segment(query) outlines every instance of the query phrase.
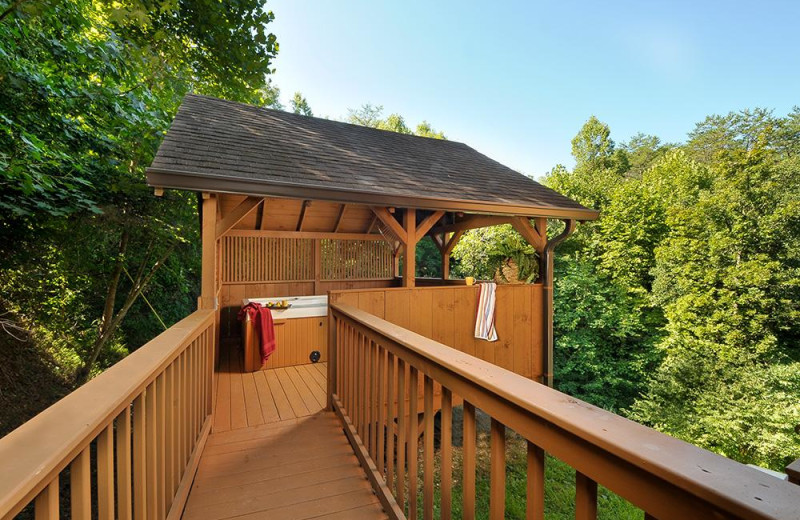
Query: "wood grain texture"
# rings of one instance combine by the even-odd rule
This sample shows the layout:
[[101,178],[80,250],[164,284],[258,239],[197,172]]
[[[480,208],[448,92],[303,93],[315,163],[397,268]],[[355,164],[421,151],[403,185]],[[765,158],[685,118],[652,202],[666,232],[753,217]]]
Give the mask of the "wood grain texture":
[[187,519],[259,518],[386,518],[335,416],[329,412],[320,411],[306,417],[210,435],[183,516]]
[[498,285],[496,300],[496,327],[498,334],[498,342],[489,342],[473,338],[478,299],[478,287],[449,285],[445,286],[405,288],[382,288],[331,292],[330,301],[349,304],[395,324],[451,347],[507,369],[528,378],[538,380],[542,373],[542,340],[543,334],[542,295],[541,286],[536,284]]

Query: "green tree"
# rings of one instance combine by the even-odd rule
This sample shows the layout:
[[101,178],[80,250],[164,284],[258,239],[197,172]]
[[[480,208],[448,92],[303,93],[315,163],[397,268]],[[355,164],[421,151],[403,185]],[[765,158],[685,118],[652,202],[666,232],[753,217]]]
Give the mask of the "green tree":
[[[704,158],[712,157],[710,187],[701,191],[695,203],[670,207],[668,214],[669,235],[655,251],[653,298],[664,310],[666,336],[660,345],[665,357],[643,397],[634,405],[635,417],[669,433],[744,462],[751,462],[779,469],[800,454],[800,440],[794,430],[800,419],[798,382],[800,321],[800,184],[796,179],[796,162],[782,158],[774,146],[775,134],[763,126],[755,143],[750,138],[730,129],[732,120],[745,134],[762,125],[764,112],[750,113],[751,121],[741,121],[735,113],[707,126],[688,143],[689,150],[704,150]],[[724,135],[712,148],[707,137]]]
[[446,139],[444,133],[434,130],[430,124],[426,121],[418,124],[415,131],[408,126],[402,116],[396,113],[391,114],[383,119],[383,106],[379,105],[374,105],[367,103],[356,109],[348,109],[348,115],[347,120],[349,123],[410,135],[440,139]]
[[295,92],[295,93],[291,101],[292,110],[295,114],[299,114],[307,116],[313,116],[312,110],[305,97],[299,92]]
[[[233,4],[182,1],[170,2],[58,0],[51,2],[8,2],[0,5],[0,254],[2,305],[62,336],[66,345],[81,358],[81,377],[125,351],[127,331],[134,334],[161,326],[150,309],[137,305],[142,294],[153,287],[175,297],[161,301],[158,314],[168,319],[185,314],[192,306],[184,274],[191,280],[198,264],[190,243],[196,243],[197,224],[194,198],[186,194],[170,194],[158,200],[145,185],[143,174],[186,91],[194,91],[257,104],[270,104],[277,91],[266,79],[278,47],[274,36],[267,31],[273,16],[259,0],[247,0]],[[125,318],[134,313],[137,331],[126,330]]]

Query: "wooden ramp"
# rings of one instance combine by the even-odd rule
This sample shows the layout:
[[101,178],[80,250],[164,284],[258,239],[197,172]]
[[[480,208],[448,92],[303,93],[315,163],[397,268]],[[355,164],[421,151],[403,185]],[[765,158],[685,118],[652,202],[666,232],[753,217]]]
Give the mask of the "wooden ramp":
[[214,427],[205,447],[183,516],[187,519],[263,518],[276,519],[373,519],[386,517],[335,415],[324,411],[326,374],[324,365],[306,365],[246,374],[241,373],[237,351],[232,349],[221,364],[218,378]]

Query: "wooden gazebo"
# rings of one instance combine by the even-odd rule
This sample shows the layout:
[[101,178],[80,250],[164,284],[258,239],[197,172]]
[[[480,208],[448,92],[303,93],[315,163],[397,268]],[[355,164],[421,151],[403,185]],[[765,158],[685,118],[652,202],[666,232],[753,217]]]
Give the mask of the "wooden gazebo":
[[[323,295],[331,291],[416,286],[416,245],[424,236],[431,236],[442,253],[442,281],[423,280],[424,286],[462,284],[449,278],[449,255],[464,231],[508,222],[541,254],[541,275],[525,307],[525,315],[516,318],[535,325],[515,335],[518,343],[526,333],[524,357],[536,368],[518,367],[519,374],[552,383],[552,250],[573,229],[576,221],[596,219],[598,214],[461,143],[418,137],[234,103],[192,94],[185,99],[146,177],[155,190],[172,189],[192,190],[202,194],[203,279],[200,308],[219,309],[222,335],[237,335],[236,314],[243,298]],[[566,230],[558,237],[547,239],[547,219],[563,219]],[[501,335],[510,342],[513,336],[513,323],[502,323]],[[468,314],[475,311],[472,299],[463,303]],[[511,312],[512,305],[504,303],[499,313]]]
[[[459,143],[408,136],[192,95],[185,100],[147,175],[157,194],[168,188],[197,191],[201,205],[203,254],[200,308],[0,441],[0,520],[28,511],[38,520],[59,518],[64,512],[76,520],[133,520],[257,518],[325,519],[434,518],[451,519],[457,499],[464,518],[505,519],[507,427],[526,444],[526,519],[544,519],[545,452],[575,469],[575,518],[582,520],[598,518],[598,483],[645,511],[645,519],[797,519],[800,505],[800,461],[787,467],[789,482],[696,447],[549,388],[551,382],[553,250],[581,220],[597,219],[597,214]],[[498,285],[496,301],[497,342],[473,338],[478,288],[448,278],[449,254],[466,229],[510,222],[540,252],[541,276],[534,284]],[[297,299],[295,317],[276,312],[277,351],[260,370],[247,371],[234,314],[247,300],[273,297]],[[442,280],[415,279],[415,246],[423,236],[432,236],[442,253]],[[489,417],[489,503],[477,497],[478,409]],[[564,220],[558,236],[548,237],[547,222]],[[461,446],[453,446],[452,431],[461,429]]]

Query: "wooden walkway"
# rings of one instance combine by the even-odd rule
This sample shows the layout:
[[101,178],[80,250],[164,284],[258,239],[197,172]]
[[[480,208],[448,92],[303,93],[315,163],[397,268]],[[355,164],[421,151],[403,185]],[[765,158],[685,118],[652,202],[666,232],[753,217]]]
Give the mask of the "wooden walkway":
[[241,359],[233,348],[221,361],[218,377],[214,426],[203,453],[183,517],[187,519],[265,518],[274,519],[381,519],[386,517],[342,429],[341,423],[333,413],[324,411],[326,376],[325,364],[304,365],[245,374],[241,372]]

